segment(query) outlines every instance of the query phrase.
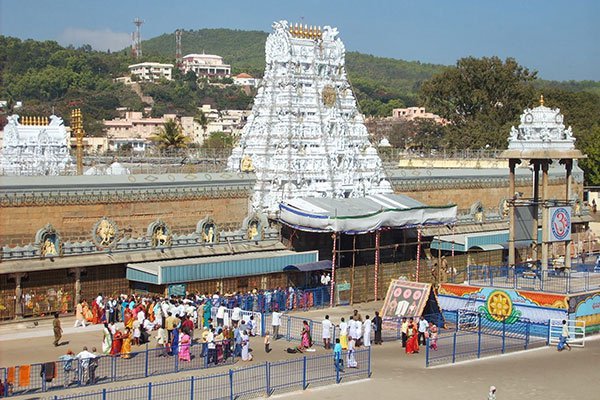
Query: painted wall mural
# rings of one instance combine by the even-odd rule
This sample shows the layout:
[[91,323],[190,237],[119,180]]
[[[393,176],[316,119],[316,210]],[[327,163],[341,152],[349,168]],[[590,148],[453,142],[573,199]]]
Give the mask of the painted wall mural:
[[568,297],[564,295],[551,294],[538,292],[520,291],[512,289],[503,289],[450,284],[442,284],[439,291],[439,300],[441,308],[445,310],[454,310],[465,308],[470,298],[475,299],[477,304],[475,309],[488,319],[492,321],[500,321],[504,320],[508,323],[514,323],[520,318],[526,318],[534,322],[546,322],[550,319],[566,317],[568,308]]
[[600,292],[596,292],[596,293],[574,296],[569,299],[569,308],[570,318],[573,318],[577,320],[584,321],[586,325],[586,332],[588,333],[600,331]]

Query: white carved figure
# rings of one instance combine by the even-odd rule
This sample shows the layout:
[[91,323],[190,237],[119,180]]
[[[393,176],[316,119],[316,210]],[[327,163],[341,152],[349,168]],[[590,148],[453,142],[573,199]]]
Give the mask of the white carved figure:
[[12,115],[7,118],[9,123],[5,127],[0,166],[0,174],[7,175],[57,175],[63,173],[74,172],[75,167],[72,161],[69,150],[69,136],[61,118],[54,115],[50,116],[49,120],[45,117],[25,117],[25,122],[21,123],[22,118],[18,115]]
[[298,197],[344,197],[392,192],[391,187],[386,180],[377,151],[370,143],[363,118],[358,111],[355,97],[350,89],[345,69],[345,48],[335,28],[298,27],[285,21],[275,22],[265,45],[266,63],[264,78],[255,98],[253,108],[236,147],[228,161],[228,170],[239,171],[245,156],[251,158],[256,178],[256,183],[252,200],[254,210],[269,213],[277,212],[280,201]]
[[511,127],[508,140],[509,144],[508,149],[515,149],[524,150],[547,149],[570,150],[574,149],[575,138],[573,137],[571,127],[566,128],[563,122],[564,118],[559,109],[553,109],[543,106],[543,96],[540,101],[540,106],[530,109],[525,109],[520,118],[521,122],[517,128]]

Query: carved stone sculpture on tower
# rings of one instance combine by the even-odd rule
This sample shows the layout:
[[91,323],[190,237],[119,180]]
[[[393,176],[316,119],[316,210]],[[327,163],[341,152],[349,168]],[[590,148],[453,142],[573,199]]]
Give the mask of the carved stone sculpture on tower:
[[275,22],[265,45],[266,63],[264,78],[255,98],[252,113],[241,135],[241,139],[228,161],[228,170],[248,172],[250,164],[256,175],[256,184],[252,201],[254,210],[271,213],[276,212],[281,201],[298,197],[359,197],[371,194],[392,192],[391,186],[385,177],[379,156],[369,141],[363,117],[359,111],[345,72],[345,49],[336,29],[328,26],[321,28],[290,26],[287,21]]
[[8,119],[8,123],[4,129],[4,139],[2,147],[1,164],[1,174],[8,175],[55,175],[75,171],[69,151],[69,138],[62,119],[54,115],[50,116],[49,123],[47,117],[39,118],[26,117],[25,124],[19,123],[20,117],[12,114]]

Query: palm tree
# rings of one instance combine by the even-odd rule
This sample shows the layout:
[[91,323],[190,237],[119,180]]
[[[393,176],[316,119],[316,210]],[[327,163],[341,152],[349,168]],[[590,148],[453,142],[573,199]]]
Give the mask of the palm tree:
[[156,134],[150,137],[150,140],[156,143],[159,148],[164,149],[186,148],[191,138],[183,134],[182,129],[179,123],[172,119],[168,119],[159,130]]

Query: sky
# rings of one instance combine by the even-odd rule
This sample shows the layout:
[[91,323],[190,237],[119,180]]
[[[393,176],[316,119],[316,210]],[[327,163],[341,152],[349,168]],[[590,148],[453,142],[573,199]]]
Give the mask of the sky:
[[284,19],[309,25],[337,26],[347,50],[413,61],[449,65],[466,56],[498,56],[503,59],[512,57],[525,67],[538,71],[539,78],[555,80],[600,80],[600,0],[344,0],[261,0],[249,1],[227,0],[220,1],[194,0],[159,1],[151,0],[0,0],[0,34],[24,39],[55,40],[64,45],[90,44],[97,50],[119,50],[129,45],[135,17],[143,19],[142,38],[146,39],[178,29],[225,28],[270,32],[272,21]]

